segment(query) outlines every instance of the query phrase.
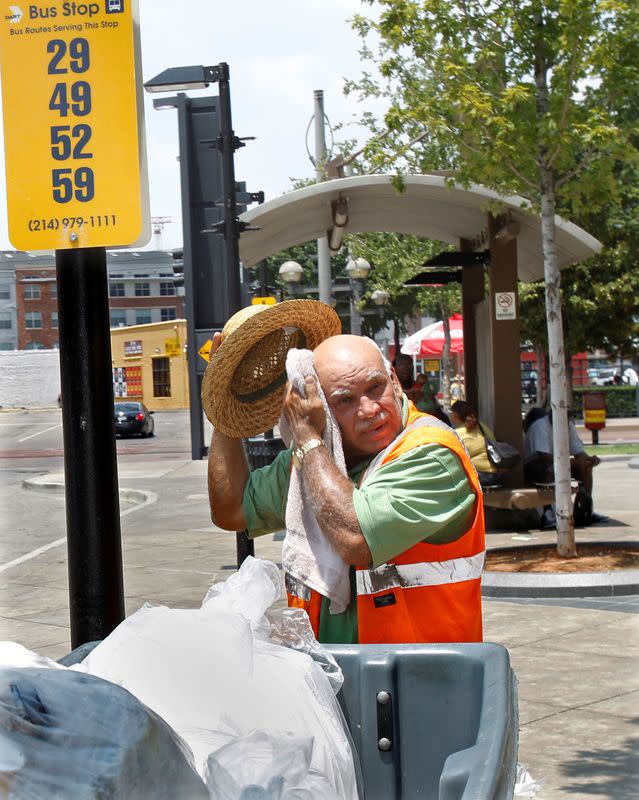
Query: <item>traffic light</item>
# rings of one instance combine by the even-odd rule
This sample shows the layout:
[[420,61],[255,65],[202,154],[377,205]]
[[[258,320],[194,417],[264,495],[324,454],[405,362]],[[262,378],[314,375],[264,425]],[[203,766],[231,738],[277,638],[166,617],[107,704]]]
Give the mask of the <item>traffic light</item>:
[[174,287],[184,287],[184,272],[183,249],[177,249],[172,251],[172,257],[174,261],[172,267],[174,275],[173,278]]

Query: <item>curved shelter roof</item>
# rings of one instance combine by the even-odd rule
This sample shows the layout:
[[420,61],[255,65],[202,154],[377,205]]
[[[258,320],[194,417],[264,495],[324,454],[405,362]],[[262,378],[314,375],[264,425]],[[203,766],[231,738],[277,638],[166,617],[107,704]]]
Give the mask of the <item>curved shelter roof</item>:
[[[411,175],[405,177],[406,192],[400,194],[393,188],[391,175],[374,175],[334,179],[290,192],[245,212],[240,219],[261,229],[243,233],[240,239],[240,257],[246,266],[255,265],[259,260],[289,247],[319,238],[333,226],[332,204],[341,197],[348,201],[348,220],[344,232],[389,231],[414,235],[458,245],[462,238],[479,243],[476,249],[487,249],[487,209],[490,201],[499,201],[521,227],[518,237],[518,276],[521,281],[537,280],[544,276],[540,217],[524,210],[527,201],[517,196],[502,196],[480,185],[473,185],[469,188],[449,187],[442,175]],[[556,217],[557,234],[556,245],[560,268],[585,259],[601,249],[601,243],[576,225]]]

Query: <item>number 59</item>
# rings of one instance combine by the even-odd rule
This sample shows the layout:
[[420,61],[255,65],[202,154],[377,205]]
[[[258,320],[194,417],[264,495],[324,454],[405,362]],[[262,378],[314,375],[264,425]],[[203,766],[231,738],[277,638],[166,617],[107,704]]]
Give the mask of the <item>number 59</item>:
[[87,202],[93,199],[95,192],[93,170],[87,167],[83,167],[75,170],[69,169],[56,169],[52,170],[52,193],[54,201],[58,203],[67,203],[74,199],[80,202]]

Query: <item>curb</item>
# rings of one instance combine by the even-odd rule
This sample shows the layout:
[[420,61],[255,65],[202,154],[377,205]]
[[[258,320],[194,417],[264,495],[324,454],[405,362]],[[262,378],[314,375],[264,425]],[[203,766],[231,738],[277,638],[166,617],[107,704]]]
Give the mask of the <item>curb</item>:
[[[23,480],[22,488],[29,491],[33,491],[51,494],[63,494],[65,489],[65,484],[62,482],[42,480],[37,478],[32,478]],[[148,503],[153,494],[147,491],[124,488],[120,488],[119,493],[120,499],[140,505],[143,505]]]
[[[484,571],[482,575],[482,596],[489,597],[590,597],[634,595],[639,593],[639,568],[615,571],[572,573],[515,573]],[[636,542],[603,541],[596,544],[612,548],[628,546],[636,546]],[[491,549],[491,552],[509,552],[519,548],[513,547]],[[535,548],[545,547],[548,545],[530,545]]]
[[625,461],[633,462],[632,461],[637,459],[639,467],[639,460],[636,455],[628,454],[614,454],[610,455],[602,454],[598,454],[598,456],[602,462]]

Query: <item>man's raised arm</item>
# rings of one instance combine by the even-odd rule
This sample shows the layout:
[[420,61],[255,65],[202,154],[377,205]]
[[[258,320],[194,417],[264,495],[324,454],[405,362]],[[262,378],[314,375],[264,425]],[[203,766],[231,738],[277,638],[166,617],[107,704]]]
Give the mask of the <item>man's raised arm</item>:
[[[234,531],[243,531],[246,527],[242,504],[244,490],[249,473],[242,440],[229,437],[214,429],[209,450],[208,463],[208,489],[211,518],[214,523],[224,529]],[[211,356],[217,351],[221,342],[221,333],[214,333],[212,342]]]

